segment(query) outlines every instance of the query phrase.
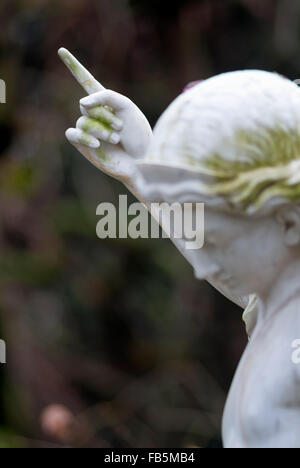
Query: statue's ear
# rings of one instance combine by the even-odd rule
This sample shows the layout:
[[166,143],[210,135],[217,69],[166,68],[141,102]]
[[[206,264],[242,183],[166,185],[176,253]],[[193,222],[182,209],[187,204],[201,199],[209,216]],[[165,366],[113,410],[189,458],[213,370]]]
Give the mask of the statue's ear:
[[293,207],[287,207],[278,213],[277,218],[280,224],[283,226],[284,230],[285,243],[289,246],[296,246],[300,244],[300,207],[297,206]]

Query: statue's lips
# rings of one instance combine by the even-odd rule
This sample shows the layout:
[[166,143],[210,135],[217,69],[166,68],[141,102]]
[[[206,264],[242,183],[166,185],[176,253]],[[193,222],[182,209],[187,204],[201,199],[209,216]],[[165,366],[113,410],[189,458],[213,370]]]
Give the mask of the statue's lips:
[[213,274],[211,278],[212,282],[216,281],[217,282],[223,285],[232,289],[236,288],[238,286],[237,281],[235,277],[223,271],[220,273]]

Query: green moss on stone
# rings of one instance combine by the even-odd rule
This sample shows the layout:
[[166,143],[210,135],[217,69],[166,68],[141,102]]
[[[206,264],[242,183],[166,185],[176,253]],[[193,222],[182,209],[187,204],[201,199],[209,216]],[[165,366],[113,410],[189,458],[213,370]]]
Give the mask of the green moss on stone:
[[298,183],[292,185],[288,182],[294,173],[291,163],[300,158],[300,133],[295,129],[286,129],[279,126],[272,128],[262,128],[257,131],[238,130],[232,141],[223,143],[229,144],[233,152],[232,158],[228,161],[220,152],[215,152],[207,156],[202,163],[203,172],[211,176],[212,180],[207,186],[207,194],[223,196],[232,205],[241,210],[257,210],[272,197],[281,196],[293,201],[300,200],[300,187]]

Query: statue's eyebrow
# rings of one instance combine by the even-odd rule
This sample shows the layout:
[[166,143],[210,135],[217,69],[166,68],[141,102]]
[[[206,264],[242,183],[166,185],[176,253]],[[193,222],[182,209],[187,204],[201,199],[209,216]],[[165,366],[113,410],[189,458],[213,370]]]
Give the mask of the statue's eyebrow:
[[205,225],[204,228],[204,237],[209,241],[211,239],[218,239],[219,237],[220,231],[218,231],[214,229],[208,230],[210,229],[205,229]]

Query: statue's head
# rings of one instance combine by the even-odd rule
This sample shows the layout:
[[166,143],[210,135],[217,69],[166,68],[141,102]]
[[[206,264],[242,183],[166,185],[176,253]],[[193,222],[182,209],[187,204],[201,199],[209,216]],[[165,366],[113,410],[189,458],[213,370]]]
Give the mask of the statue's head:
[[[300,255],[300,90],[296,84],[274,73],[258,71],[244,71],[224,74],[199,83],[176,99],[163,114],[154,130],[154,139],[146,160],[139,165],[146,181],[143,192],[147,201],[188,202],[205,202],[205,243],[202,249],[185,253],[194,268],[197,277],[207,279],[232,298],[252,294],[267,295],[275,280],[288,263]],[[184,250],[183,243],[177,241],[178,248]]]

